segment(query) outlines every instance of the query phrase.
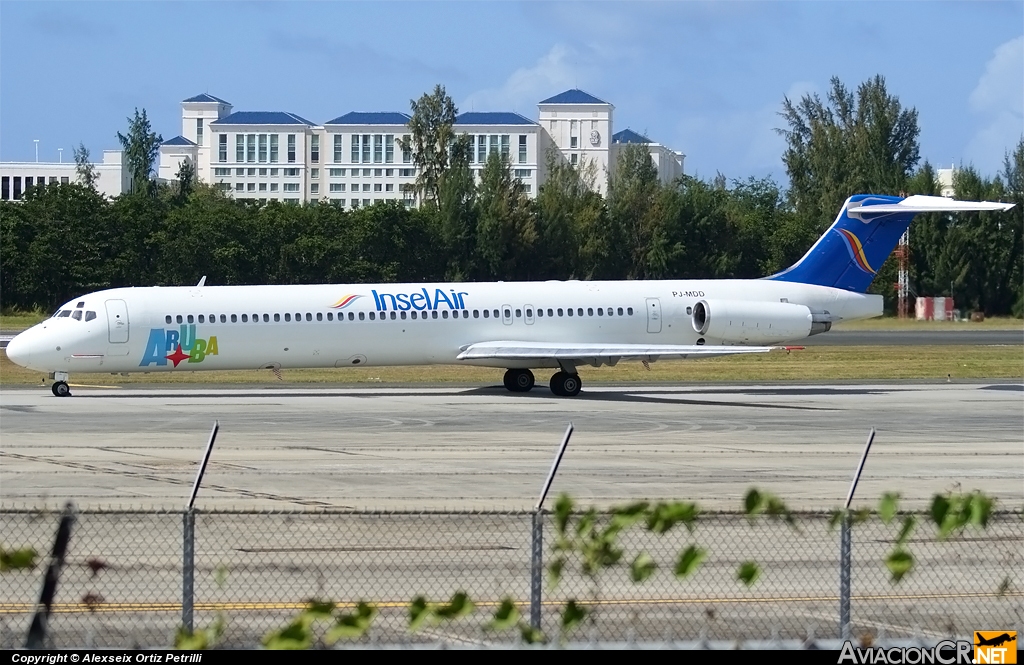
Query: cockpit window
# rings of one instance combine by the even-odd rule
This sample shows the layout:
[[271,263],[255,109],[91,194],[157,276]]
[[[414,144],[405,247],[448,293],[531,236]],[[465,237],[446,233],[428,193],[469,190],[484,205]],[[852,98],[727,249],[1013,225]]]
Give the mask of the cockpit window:
[[81,320],[82,318],[82,314],[83,314],[82,310],[77,309],[72,313],[71,317],[76,320]]
[[56,316],[61,318],[65,318],[71,315],[71,310],[60,310]]
[[83,308],[85,304],[84,301],[81,301],[76,304],[76,308]]
[[86,311],[85,317],[85,321],[90,321],[95,319],[97,315],[95,311]]

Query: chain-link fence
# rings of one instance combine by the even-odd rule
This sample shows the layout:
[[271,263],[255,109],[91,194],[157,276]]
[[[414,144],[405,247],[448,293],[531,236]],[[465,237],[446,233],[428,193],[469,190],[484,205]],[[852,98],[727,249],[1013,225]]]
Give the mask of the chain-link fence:
[[[803,639],[809,634],[833,639],[840,634],[840,528],[830,529],[828,515],[798,514],[795,526],[762,517],[753,521],[741,514],[701,514],[692,532],[680,525],[659,536],[638,523],[621,531],[604,566],[587,574],[578,551],[568,557],[559,583],[531,584],[531,574],[555,560],[556,529],[553,515],[543,514],[543,547],[535,548],[531,513],[195,512],[191,594],[183,558],[187,551],[183,514],[111,510],[78,512],[50,616],[47,642],[52,647],[168,646],[189,610],[197,630],[224,618],[221,646],[253,647],[270,631],[283,627],[313,598],[349,604],[367,600],[378,612],[363,640],[383,644],[445,640],[449,643],[507,643],[520,639],[519,629],[496,631],[488,626],[503,599],[512,598],[529,626],[532,606],[544,634],[578,642]],[[910,571],[897,583],[886,564],[900,529],[899,519],[885,525],[876,517],[852,527],[851,634],[936,639],[980,629],[1014,629],[1024,624],[1023,525],[1021,513],[995,513],[985,528],[970,526],[941,541],[926,515],[902,547],[914,557]],[[22,646],[42,586],[43,570],[60,515],[49,511],[0,511],[2,548],[32,547],[42,555],[35,568],[5,571],[0,578],[0,648]],[[445,602],[457,591],[465,591],[477,607],[470,615],[409,631],[410,601],[418,595],[432,602]],[[570,599],[586,610],[586,617],[567,632],[561,630],[564,607]],[[698,565],[681,566],[685,576],[677,576],[681,554],[692,545],[704,554]],[[636,583],[633,564],[648,577]]]

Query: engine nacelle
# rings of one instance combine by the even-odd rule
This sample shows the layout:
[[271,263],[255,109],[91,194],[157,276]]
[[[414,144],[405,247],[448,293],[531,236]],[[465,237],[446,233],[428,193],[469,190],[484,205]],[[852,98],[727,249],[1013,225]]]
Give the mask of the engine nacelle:
[[700,300],[692,310],[692,328],[700,335],[730,343],[768,344],[803,338],[822,330],[811,330],[815,323],[811,310],[807,306],[780,302],[767,302],[728,300]]

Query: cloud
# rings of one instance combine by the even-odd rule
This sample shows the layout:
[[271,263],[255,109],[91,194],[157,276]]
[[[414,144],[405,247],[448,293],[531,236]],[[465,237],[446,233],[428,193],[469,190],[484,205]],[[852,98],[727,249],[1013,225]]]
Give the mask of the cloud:
[[532,116],[537,103],[542,100],[569,88],[584,87],[589,77],[587,69],[578,65],[583,59],[573,50],[561,44],[556,44],[532,66],[518,69],[511,74],[501,86],[479,90],[470,94],[459,106],[461,111],[476,110],[515,110]]
[[1001,167],[1004,153],[1012,148],[1024,133],[1024,34],[999,46],[988,63],[969,99],[969,104],[972,111],[981,118],[980,126],[968,143],[964,151],[964,159],[975,166],[983,173],[993,174]]

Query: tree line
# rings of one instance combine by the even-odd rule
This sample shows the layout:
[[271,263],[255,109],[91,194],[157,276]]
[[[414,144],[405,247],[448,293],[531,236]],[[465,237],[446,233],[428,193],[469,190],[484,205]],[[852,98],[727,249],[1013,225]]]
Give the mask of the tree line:
[[[855,193],[938,195],[935,169],[919,157],[917,113],[887,92],[884,79],[875,77],[851,91],[835,78],[824,101],[814,94],[782,103],[786,149],[782,157],[790,183],[788,190],[769,178],[727,181],[722,175],[709,179],[684,176],[663,185],[644,145],[622,145],[605,197],[593,191],[594,166],[572,165],[554,153],[547,156],[547,180],[531,199],[501,154],[491,154],[477,183],[470,169],[468,143],[451,130],[457,110],[441,86],[413,101],[409,146],[418,169],[417,208],[393,200],[350,211],[326,202],[298,206],[235,200],[196,180],[193,167],[184,164],[176,186],[154,186],[150,178],[160,137],[152,133],[144,112],[129,120],[128,135],[119,135],[133,182],[132,191],[110,200],[96,192],[87,159],[79,160],[79,183],[39,185],[28,190],[21,202],[0,202],[0,296],[4,309],[49,309],[85,292],[118,286],[187,285],[206,275],[208,284],[263,284],[580,279],[756,278],[782,270],[797,260],[829,226],[846,198]],[[1024,275],[1024,136],[996,175],[986,176],[967,166],[958,170],[953,182],[957,198],[1017,202],[1012,212],[919,215],[911,229],[911,287],[917,295],[953,295],[961,308],[1021,316]],[[887,261],[870,290],[885,295],[888,309],[894,308],[895,259]]]

